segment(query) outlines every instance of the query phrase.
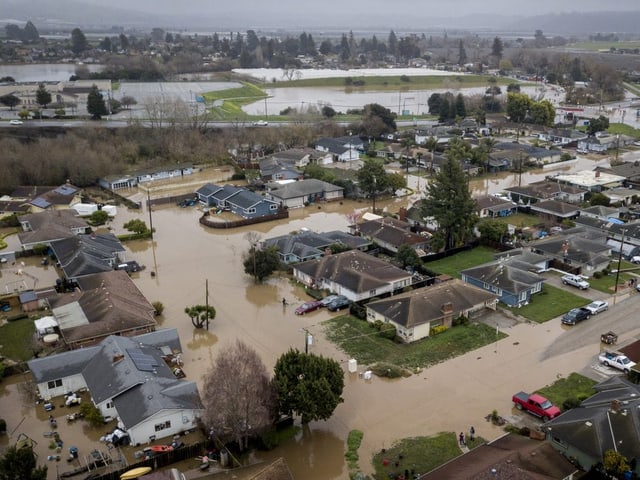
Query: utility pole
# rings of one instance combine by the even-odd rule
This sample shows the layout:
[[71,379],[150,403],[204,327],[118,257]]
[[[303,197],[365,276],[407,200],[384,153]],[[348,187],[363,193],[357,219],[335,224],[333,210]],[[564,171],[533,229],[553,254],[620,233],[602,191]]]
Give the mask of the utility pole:
[[304,335],[305,349],[305,354],[308,354],[308,347],[312,340],[312,336],[308,330],[307,328],[303,328]]
[[206,328],[208,331],[209,325],[209,296],[208,283],[208,279],[206,279],[205,288],[205,303],[206,311]]

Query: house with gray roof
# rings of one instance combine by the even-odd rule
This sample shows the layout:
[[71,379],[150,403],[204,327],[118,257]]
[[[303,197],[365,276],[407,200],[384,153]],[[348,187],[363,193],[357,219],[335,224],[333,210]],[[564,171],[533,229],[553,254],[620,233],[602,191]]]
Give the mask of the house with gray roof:
[[23,250],[30,250],[37,245],[45,245],[50,246],[52,242],[63,239],[90,232],[90,228],[86,221],[77,215],[76,210],[47,210],[42,212],[24,215],[19,218],[22,230],[18,235]]
[[297,167],[293,162],[284,162],[271,156],[260,160],[259,164],[260,172],[260,179],[264,182],[288,180],[296,180],[303,177],[303,171]]
[[429,238],[415,233],[411,231],[411,227],[409,223],[389,217],[384,217],[359,223],[350,227],[354,233],[358,233],[363,237],[375,243],[380,247],[390,252],[395,254],[402,245],[408,245],[412,247],[420,257],[425,256],[429,249]]
[[79,277],[112,270],[120,263],[125,262],[126,251],[118,238],[113,233],[99,234],[83,234],[52,242],[50,247],[65,277],[69,280],[75,280]]
[[506,188],[505,191],[511,200],[521,205],[527,205],[546,200],[557,200],[569,203],[583,203],[588,190],[586,189],[560,183],[549,179],[546,179],[541,181],[513,187]]
[[497,303],[497,297],[493,294],[456,279],[417,289],[380,300],[371,302],[366,305],[367,321],[371,323],[378,321],[392,324],[396,329],[397,334],[406,344],[429,336],[432,328],[438,326],[452,327],[453,320],[461,316],[468,318],[476,318],[484,313],[488,309],[495,310]]
[[182,177],[193,174],[195,170],[192,164],[184,163],[186,164],[180,164],[164,166],[152,167],[137,171],[130,174],[116,174],[103,177],[98,180],[98,184],[105,189],[112,190],[135,187],[143,183]]
[[67,183],[47,191],[30,200],[31,211],[35,213],[43,211],[50,208],[53,209],[69,209],[73,204],[81,202],[79,188]]
[[475,198],[476,206],[476,211],[479,218],[499,218],[508,216],[517,213],[517,204],[511,200],[492,195],[488,195]]
[[[616,375],[594,386],[596,393],[582,402],[579,407],[568,410],[543,425],[547,440],[551,446],[566,457],[575,459],[576,463],[586,470],[604,462],[605,451],[611,450],[619,453],[628,460],[640,458],[640,386],[621,376]],[[634,473],[640,473],[640,463],[636,463]]]
[[207,183],[196,191],[199,202],[206,207],[224,209],[244,218],[255,218],[278,213],[279,207],[277,203],[247,189],[230,185],[219,186],[215,184]]
[[588,138],[588,134],[575,129],[560,129],[552,128],[538,134],[538,138],[543,141],[549,142],[559,146],[566,146],[572,144],[577,145],[577,142]]
[[338,201],[344,198],[344,188],[316,179],[306,179],[304,180],[282,184],[269,184],[265,197],[273,202],[277,202],[280,206],[290,208],[298,208],[313,203],[329,201]]
[[607,243],[607,237],[603,235],[596,236],[592,233],[577,229],[564,230],[561,234],[546,237],[534,242],[529,246],[533,252],[551,257],[558,262],[580,269],[583,274],[589,275],[595,271],[599,271],[607,267],[611,260],[611,248]]
[[374,297],[399,291],[412,284],[412,274],[385,261],[357,250],[349,251],[325,256],[319,259],[300,263],[293,266],[293,274],[295,279],[308,286],[319,289],[327,289],[334,293],[346,296],[352,301],[359,301]]
[[462,281],[487,291],[496,295],[500,301],[512,307],[527,305],[531,300],[533,295],[542,291],[542,287],[545,279],[537,273],[541,271],[538,265],[529,263],[524,259],[515,257],[503,258],[481,265],[464,270],[460,272]]
[[350,137],[334,138],[325,137],[320,139],[316,142],[315,149],[319,151],[331,154],[334,161],[343,162],[358,160],[360,155],[359,146],[362,142],[357,142]]
[[167,330],[129,338],[115,335],[105,338],[98,345],[29,361],[29,367],[41,397],[47,399],[72,391],[88,389],[93,403],[105,418],[115,418],[129,436],[132,444],[145,443],[156,439],[174,436],[195,428],[203,409],[196,382],[177,378],[173,359],[179,358],[181,351],[177,330]]
[[77,283],[80,291],[49,297],[48,301],[53,315],[58,323],[60,336],[68,348],[75,349],[95,344],[110,335],[132,336],[150,332],[156,329],[155,310],[124,270],[110,270],[110,271],[79,277]]
[[562,152],[559,150],[536,147],[522,143],[502,142],[497,144],[493,147],[491,155],[495,158],[508,158],[512,167],[519,166],[519,162],[526,164],[541,166],[547,164],[555,163],[560,161]]
[[361,237],[352,235],[345,232],[337,231],[322,233],[318,233],[310,231],[301,231],[296,233],[266,239],[263,243],[264,247],[276,247],[281,261],[286,264],[296,263],[320,258],[325,255],[326,250],[333,245],[337,244],[349,249],[358,249],[363,251],[371,246],[371,242]]
[[542,220],[551,224],[559,224],[563,222],[563,220],[571,220],[577,218],[580,214],[580,209],[577,205],[555,200],[546,200],[532,204],[529,208],[531,212],[539,216]]

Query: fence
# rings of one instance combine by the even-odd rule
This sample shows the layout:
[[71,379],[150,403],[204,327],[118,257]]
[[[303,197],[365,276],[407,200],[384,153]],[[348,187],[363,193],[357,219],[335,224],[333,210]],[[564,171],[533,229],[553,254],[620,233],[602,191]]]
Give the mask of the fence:
[[207,215],[203,215],[199,220],[199,223],[205,226],[212,228],[223,229],[233,228],[281,219],[288,218],[289,216],[288,210],[282,210],[275,214],[258,217],[254,218],[229,221],[211,221]]

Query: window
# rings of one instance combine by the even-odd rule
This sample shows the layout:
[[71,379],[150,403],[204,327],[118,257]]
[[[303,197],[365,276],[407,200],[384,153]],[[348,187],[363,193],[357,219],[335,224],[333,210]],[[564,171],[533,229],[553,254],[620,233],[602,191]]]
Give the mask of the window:
[[111,401],[110,401],[106,403],[106,408],[109,409],[114,408],[114,403]]
[[164,422],[159,424],[156,424],[155,427],[154,426],[156,432],[161,431],[163,430],[171,427],[171,422],[169,421]]
[[247,213],[252,214],[256,213],[256,208],[251,208],[247,210]]
[[54,389],[62,386],[62,380],[60,379],[56,379],[58,380],[50,381],[47,383],[48,389]]
[[271,204],[269,208],[271,209],[269,210],[277,210],[278,206],[277,204]]
[[369,291],[369,295],[371,296],[375,296],[376,294],[376,289],[373,289]]

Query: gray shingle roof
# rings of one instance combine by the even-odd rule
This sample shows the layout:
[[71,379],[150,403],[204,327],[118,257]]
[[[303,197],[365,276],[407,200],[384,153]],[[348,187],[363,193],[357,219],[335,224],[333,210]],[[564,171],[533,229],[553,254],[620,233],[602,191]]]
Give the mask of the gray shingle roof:
[[303,197],[319,193],[342,191],[344,190],[343,188],[317,179],[308,179],[290,183],[289,183],[269,192],[272,196],[284,200],[294,198]]
[[117,261],[119,254],[124,254],[125,250],[118,238],[114,234],[109,233],[105,234],[84,234],[52,242],[51,247],[66,277],[72,279],[81,276],[113,270],[111,262]]

